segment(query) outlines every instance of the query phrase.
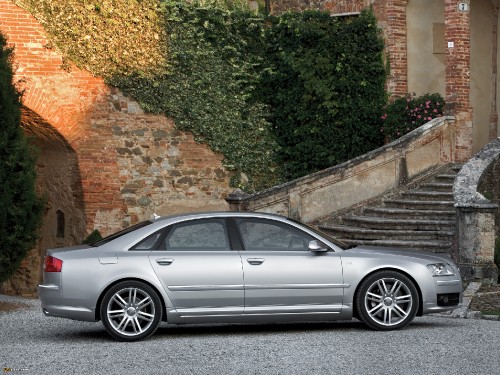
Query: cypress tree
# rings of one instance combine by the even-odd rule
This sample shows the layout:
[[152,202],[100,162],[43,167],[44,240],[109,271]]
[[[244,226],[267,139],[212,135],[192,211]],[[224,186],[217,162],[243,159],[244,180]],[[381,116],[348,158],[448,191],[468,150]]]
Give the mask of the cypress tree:
[[0,282],[4,281],[14,274],[23,258],[36,243],[43,205],[42,201],[35,192],[35,181],[36,177],[34,153],[21,128],[21,105],[20,100],[21,94],[13,84],[12,59],[13,50],[7,46],[6,38],[0,32]]

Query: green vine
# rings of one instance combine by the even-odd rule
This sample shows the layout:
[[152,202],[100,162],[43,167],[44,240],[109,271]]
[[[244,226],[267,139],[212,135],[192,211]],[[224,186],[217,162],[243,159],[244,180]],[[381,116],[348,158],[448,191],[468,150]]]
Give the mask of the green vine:
[[198,141],[207,143],[215,151],[223,154],[225,167],[235,172],[231,184],[250,192],[263,189],[335,164],[361,154],[381,145],[380,118],[386,97],[384,85],[386,75],[383,60],[383,46],[373,13],[368,9],[358,17],[337,19],[318,11],[272,17],[249,9],[246,0],[196,0],[192,1],[166,0],[17,0],[36,16],[53,38],[54,45],[79,66],[101,76],[140,102],[144,109],[153,113],[162,113],[172,118],[177,128],[192,132]]

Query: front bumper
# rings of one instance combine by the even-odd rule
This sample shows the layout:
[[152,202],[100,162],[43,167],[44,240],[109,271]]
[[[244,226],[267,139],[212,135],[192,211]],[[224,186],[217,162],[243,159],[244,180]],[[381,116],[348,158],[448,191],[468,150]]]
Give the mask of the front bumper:
[[426,299],[422,307],[422,311],[423,315],[427,314],[444,312],[456,309],[462,306],[463,300],[463,284],[459,274],[453,276],[439,277],[434,277],[434,281],[435,291],[433,297]]

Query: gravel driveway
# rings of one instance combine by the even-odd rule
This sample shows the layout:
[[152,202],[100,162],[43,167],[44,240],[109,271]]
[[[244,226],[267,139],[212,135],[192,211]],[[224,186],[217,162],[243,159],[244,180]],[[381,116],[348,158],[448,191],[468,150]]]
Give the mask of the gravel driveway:
[[327,323],[261,325],[215,325],[173,326],[161,325],[156,334],[146,341],[134,343],[122,343],[111,340],[100,323],[90,323],[43,317],[38,301],[0,295],[0,301],[27,303],[30,307],[20,310],[0,313],[0,368],[6,373],[22,372],[26,374],[189,374],[281,374],[285,375],[346,374],[498,374],[500,370],[500,321],[456,319],[437,317],[418,318],[405,330],[392,332],[375,332],[367,329],[358,321]]

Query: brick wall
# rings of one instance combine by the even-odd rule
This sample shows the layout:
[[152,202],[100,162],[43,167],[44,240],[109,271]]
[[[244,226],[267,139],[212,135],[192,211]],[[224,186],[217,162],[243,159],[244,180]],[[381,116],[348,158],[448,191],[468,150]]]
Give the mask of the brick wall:
[[457,161],[465,161],[471,156],[473,139],[472,134],[472,110],[469,96],[470,94],[470,12],[460,12],[457,10],[458,2],[450,0],[445,0],[445,41],[454,43],[454,47],[448,49],[446,56],[446,64],[445,68],[446,82],[446,99],[447,103],[452,109],[457,118],[456,139],[456,144],[455,148]]
[[407,81],[407,41],[406,18],[406,10],[407,0],[388,0],[386,1],[377,1],[376,14],[378,18],[383,23],[384,37],[385,35],[387,53],[389,57],[390,66],[389,77],[387,83],[387,89],[390,94],[395,97],[399,97],[403,96],[408,92]]
[[[3,285],[3,292],[23,294],[34,294],[40,275],[41,260],[46,248],[79,242],[96,227],[104,235],[150,217],[152,213],[163,214],[185,211],[228,208],[224,199],[229,190],[229,180],[231,176],[222,165],[222,156],[211,151],[206,145],[196,143],[191,133],[176,130],[171,121],[163,116],[144,114],[137,102],[125,96],[115,88],[106,85],[102,80],[64,60],[55,47],[51,45],[43,28],[29,13],[8,0],[0,0],[0,29],[14,49],[15,79],[24,93],[22,100],[24,107],[23,125],[29,133],[38,137],[41,151],[39,162],[39,188],[50,197],[44,224],[42,240],[23,263],[23,267],[11,281]],[[63,242],[55,237],[55,209],[64,210],[70,236]],[[57,173],[68,176],[69,182],[65,184],[46,171],[55,170],[62,165]],[[74,202],[65,202],[69,196]]]
[[102,79],[94,77],[89,73],[70,65],[70,72],[62,70],[63,61],[62,57],[46,38],[44,30],[32,16],[9,0],[0,0],[0,30],[7,35],[9,44],[15,46],[15,61],[17,69],[15,78],[24,82],[21,87],[25,90],[23,98],[23,104],[42,116],[64,136],[70,143],[84,135],[83,121],[88,111],[90,111],[94,103],[106,89]]
[[[189,133],[175,131],[172,123],[162,116],[144,114],[137,103],[105,84],[103,80],[63,60],[61,56],[48,40],[42,27],[29,13],[8,0],[0,0],[0,29],[7,35],[9,44],[15,46],[15,80],[21,80],[24,91],[23,104],[53,126],[77,153],[83,192],[87,233],[96,227],[106,233],[143,219],[154,211],[168,212],[181,210],[183,206],[180,201],[197,200],[193,206],[203,209],[204,202],[209,207],[216,206],[228,191],[229,177],[221,163],[222,157],[211,152],[207,146],[197,144]],[[168,201],[175,202],[174,208],[169,210]]]

